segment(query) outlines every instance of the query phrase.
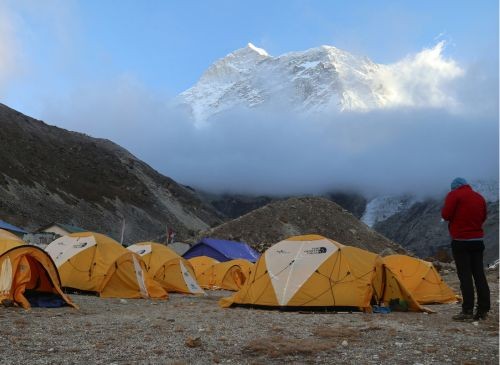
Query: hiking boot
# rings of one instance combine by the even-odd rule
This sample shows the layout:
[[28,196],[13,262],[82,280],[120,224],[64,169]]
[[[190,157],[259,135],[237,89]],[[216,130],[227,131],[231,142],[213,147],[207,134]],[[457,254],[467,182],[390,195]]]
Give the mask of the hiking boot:
[[488,311],[476,310],[475,314],[474,312],[473,320],[477,321],[481,320],[485,320],[487,319]]
[[472,321],[473,319],[473,314],[470,312],[465,312],[463,311],[458,314],[453,316],[452,319],[456,321]]

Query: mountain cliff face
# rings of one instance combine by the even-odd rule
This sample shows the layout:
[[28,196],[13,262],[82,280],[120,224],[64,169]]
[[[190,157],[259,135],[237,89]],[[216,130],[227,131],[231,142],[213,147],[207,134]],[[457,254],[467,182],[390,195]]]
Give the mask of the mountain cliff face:
[[300,52],[292,52],[276,57],[271,56],[265,51],[249,43],[247,47],[234,51],[210,66],[193,87],[180,94],[179,101],[189,107],[194,118],[199,121],[207,120],[212,116],[224,111],[239,107],[251,108],[261,106],[282,104],[292,106],[299,112],[321,112],[331,110],[366,110],[389,104],[393,93],[383,81],[384,75],[388,70],[386,66],[373,63],[368,58],[355,56],[347,52],[331,46],[323,46]]
[[[385,195],[372,198],[367,204],[361,219],[364,223],[372,227],[378,223],[383,221],[398,213],[403,213],[409,210],[415,203],[426,201],[412,194],[404,194],[402,195]],[[491,180],[474,180],[470,181],[470,184],[474,190],[480,193],[488,203],[494,203],[499,201],[499,184],[498,180],[493,179]],[[444,200],[444,194],[441,199],[441,205]]]
[[214,209],[200,200],[195,192],[160,174],[119,146],[107,140],[98,139],[45,124],[0,104],[0,218],[18,225],[31,229],[54,221],[71,224],[108,234],[115,238],[120,239],[123,219],[125,219],[125,242],[157,238],[168,227],[176,231],[179,238],[189,238],[199,231],[220,223],[221,219]]
[[[441,216],[442,200],[437,200],[429,199],[414,204],[408,209],[395,214],[383,221],[377,223],[372,227],[377,231],[421,257],[426,257],[444,253],[450,254],[450,240],[446,222],[441,222]],[[498,208],[499,206],[498,201],[488,203],[488,217],[483,227],[485,231],[485,236],[484,241],[485,245],[484,260],[485,264],[492,262],[499,257],[499,226],[498,228],[499,217]]]

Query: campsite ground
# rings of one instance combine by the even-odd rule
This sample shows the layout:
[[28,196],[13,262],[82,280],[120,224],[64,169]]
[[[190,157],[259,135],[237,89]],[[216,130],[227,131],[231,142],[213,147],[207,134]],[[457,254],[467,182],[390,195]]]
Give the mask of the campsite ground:
[[[313,313],[283,312],[238,308],[221,310],[216,301],[230,292],[212,292],[206,297],[194,297],[172,294],[169,301],[103,299],[87,296],[72,296],[81,307],[78,311],[70,308],[24,310],[16,308],[0,308],[0,364],[56,364],[61,363],[136,364],[140,363],[161,364],[209,364],[213,363],[250,364],[329,364],[333,363],[360,364],[499,364],[498,271],[488,273],[494,307],[488,320],[480,323],[462,323],[450,321],[450,317],[460,309],[456,304],[432,306],[436,314],[410,313],[370,314],[354,313]],[[443,276],[453,287],[458,288],[454,273]]]

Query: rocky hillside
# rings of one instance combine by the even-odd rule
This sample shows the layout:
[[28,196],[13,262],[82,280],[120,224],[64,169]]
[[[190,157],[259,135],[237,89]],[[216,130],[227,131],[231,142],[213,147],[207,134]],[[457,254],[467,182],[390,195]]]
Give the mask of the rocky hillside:
[[219,216],[213,208],[199,199],[195,192],[162,175],[121,147],[107,140],[98,139],[45,124],[0,104],[0,206],[0,218],[30,230],[53,221],[75,225],[108,234],[115,238],[120,238],[123,217],[126,222],[125,241],[130,242],[154,238],[164,232],[167,226],[174,229],[179,239],[187,239],[199,231],[221,223]]
[[[449,255],[449,251],[450,239],[448,233],[446,222],[441,222],[440,212],[442,207],[442,201],[430,199],[425,201],[416,203],[407,210],[400,212],[381,222],[375,224],[374,229],[421,257],[439,255],[443,256]],[[488,218],[484,226],[485,232],[485,243],[486,249],[484,255],[485,264],[491,262],[498,258],[499,236],[499,229],[498,225],[499,219],[498,207],[499,207],[498,201],[492,203],[488,203]]]
[[335,203],[323,198],[305,197],[307,198],[292,198],[274,202],[212,229],[205,231],[200,235],[232,240],[244,241],[261,251],[273,244],[290,236],[306,234],[319,234],[344,244],[358,247],[379,253],[387,249],[399,252],[405,252],[401,247],[368,227],[347,211]]

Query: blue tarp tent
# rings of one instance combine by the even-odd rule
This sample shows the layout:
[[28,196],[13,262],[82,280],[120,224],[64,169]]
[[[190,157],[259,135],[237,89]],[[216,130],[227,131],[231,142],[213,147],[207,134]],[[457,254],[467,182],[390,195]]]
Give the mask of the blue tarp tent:
[[15,226],[2,220],[0,220],[0,229],[3,229],[11,232],[18,235],[26,234],[28,232],[20,228]]
[[205,238],[190,248],[183,256],[183,257],[187,259],[200,256],[206,256],[211,257],[221,262],[223,262],[235,259],[245,259],[252,262],[256,262],[261,255],[246,243],[240,242],[209,238]]

